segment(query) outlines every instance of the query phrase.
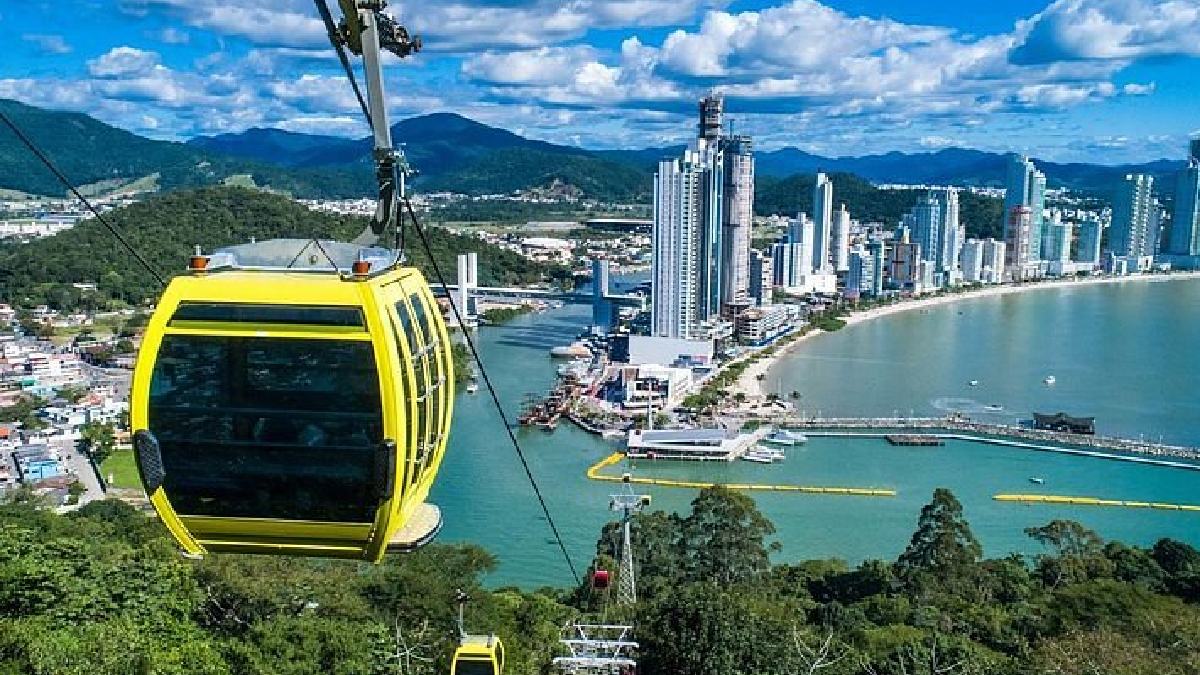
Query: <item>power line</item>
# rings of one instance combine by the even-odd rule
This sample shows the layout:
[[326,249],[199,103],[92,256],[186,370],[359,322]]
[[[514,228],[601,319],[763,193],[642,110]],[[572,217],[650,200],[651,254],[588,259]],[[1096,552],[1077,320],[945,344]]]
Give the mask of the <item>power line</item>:
[[558,546],[577,584],[581,583],[581,579],[556,525],[518,440],[507,422],[503,408],[495,388],[488,374],[474,342],[470,335],[453,295],[449,291],[447,281],[437,263],[425,230],[420,223],[409,199],[405,196],[404,205],[413,223],[413,227],[430,261],[430,265],[439,284],[448,297],[451,309],[462,330],[465,342],[472,355],[510,441],[518,457],[531,486],[537,498]]
[[167,282],[161,275],[125,238],[78,190],[71,182],[36,145],[4,112],[0,111],[0,118],[13,132],[18,138],[57,178],[79,201],[83,203],[104,226],[129,252],[133,257],[139,261],[160,285],[165,287]]

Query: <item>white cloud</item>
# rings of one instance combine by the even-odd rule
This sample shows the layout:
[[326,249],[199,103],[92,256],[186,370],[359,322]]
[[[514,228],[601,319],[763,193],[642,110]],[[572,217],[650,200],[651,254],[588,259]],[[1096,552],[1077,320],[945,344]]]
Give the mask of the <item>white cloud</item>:
[[152,34],[154,38],[164,43],[173,45],[186,44],[190,43],[190,35],[187,31],[180,30],[172,26],[168,26]]
[[120,46],[112,49],[103,55],[88,61],[88,70],[93,77],[102,78],[117,78],[144,75],[152,71],[161,61],[159,54],[127,46]]
[[1041,64],[1069,60],[1122,60],[1158,56],[1200,56],[1200,4],[1193,0],[1058,0],[1022,26],[1023,39],[1013,54],[1014,63]]
[[43,54],[60,55],[64,55],[72,52],[72,48],[62,35],[52,34],[25,34],[20,37],[25,41],[35,45]]

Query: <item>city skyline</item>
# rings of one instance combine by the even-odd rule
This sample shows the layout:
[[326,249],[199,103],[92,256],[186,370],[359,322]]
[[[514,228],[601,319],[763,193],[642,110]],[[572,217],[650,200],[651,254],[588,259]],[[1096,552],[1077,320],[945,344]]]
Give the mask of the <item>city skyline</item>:
[[[1173,156],[1200,127],[1193,106],[1200,46],[1188,37],[1200,30],[1200,12],[1183,3],[1118,0],[1026,1],[951,13],[932,1],[896,5],[867,0],[768,2],[581,0],[575,3],[458,1],[427,9],[392,3],[399,18],[426,39],[426,51],[402,64],[391,59],[388,78],[394,116],[449,110],[538,139],[589,147],[643,147],[683,142],[695,99],[715,89],[737,110],[737,130],[754,136],[757,150],[793,147],[828,156],[853,156],[897,150],[912,152],[955,146],[1030,154],[1049,161],[1134,162]],[[263,126],[347,136],[367,134],[311,4],[295,0],[250,8],[230,0],[112,0],[80,5],[66,21],[42,5],[0,13],[0,33],[13,48],[0,68],[0,95],[41,106],[84,111],[136,133],[171,139]],[[815,34],[842,36],[842,40],[812,40]]]

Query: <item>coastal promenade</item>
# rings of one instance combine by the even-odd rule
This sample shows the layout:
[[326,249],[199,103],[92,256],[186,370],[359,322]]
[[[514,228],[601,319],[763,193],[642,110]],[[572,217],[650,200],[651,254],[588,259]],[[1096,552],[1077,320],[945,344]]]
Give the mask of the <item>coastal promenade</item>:
[[743,419],[750,419],[784,428],[801,430],[810,435],[858,437],[883,437],[895,431],[922,431],[934,436],[1046,451],[1160,465],[1200,471],[1200,448],[1155,443],[1139,440],[1032,429],[1025,427],[977,422],[962,416],[918,418],[889,417],[881,418],[826,418],[779,415],[766,416],[744,415]]

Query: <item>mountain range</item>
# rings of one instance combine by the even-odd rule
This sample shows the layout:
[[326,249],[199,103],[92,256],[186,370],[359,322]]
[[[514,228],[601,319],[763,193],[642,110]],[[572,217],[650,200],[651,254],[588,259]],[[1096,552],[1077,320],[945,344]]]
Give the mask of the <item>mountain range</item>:
[[[111,126],[83,114],[41,109],[0,99],[0,109],[15,120],[74,181],[116,188],[152,176],[160,189],[207,185],[238,179],[304,197],[362,196],[371,194],[370,137],[355,139],[260,128],[237,133],[196,137],[184,143],[148,139]],[[652,172],[659,159],[678,155],[683,146],[654,147],[635,150],[593,150],[537,141],[451,113],[435,113],[402,120],[392,126],[393,137],[419,172],[412,185],[419,191],[447,190],[474,194],[501,193],[559,183],[571,184],[589,197],[618,201],[649,201]],[[890,153],[852,157],[824,157],[793,148],[756,152],[756,171],[763,179],[822,172],[853,174],[876,183],[919,183],[998,186],[1003,182],[1005,155],[954,147],[926,153]],[[1036,161],[1052,185],[1106,194],[1128,173],[1143,172],[1165,179],[1183,166],[1183,161],[1162,160],[1132,165],[1070,164]],[[62,195],[62,187],[11,134],[0,130],[0,187],[36,194]],[[1174,180],[1159,183],[1169,194]]]

